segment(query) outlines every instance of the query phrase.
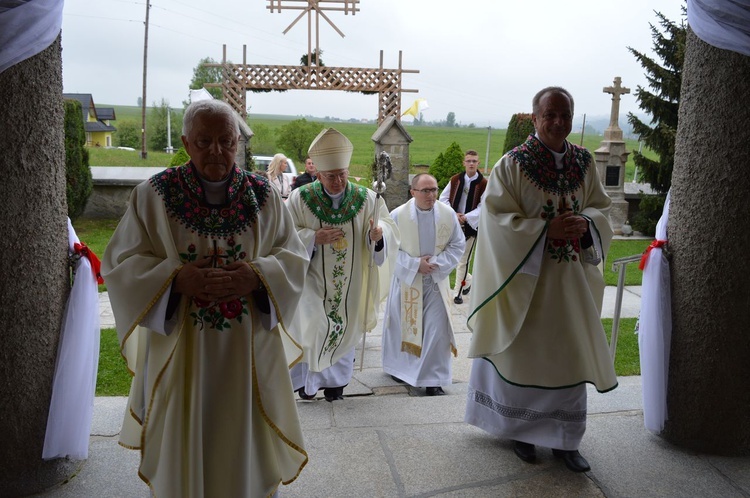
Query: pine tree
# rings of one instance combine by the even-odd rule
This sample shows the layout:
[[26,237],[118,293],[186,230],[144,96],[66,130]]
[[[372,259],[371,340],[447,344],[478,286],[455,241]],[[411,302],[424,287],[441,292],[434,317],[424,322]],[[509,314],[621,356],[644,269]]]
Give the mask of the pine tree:
[[631,47],[627,48],[645,69],[649,87],[654,91],[652,92],[638,85],[635,95],[640,108],[652,116],[650,126],[642,121],[632,113],[628,113],[628,121],[642,142],[659,156],[658,160],[649,159],[639,152],[635,152],[633,158],[639,170],[639,178],[650,184],[655,191],[661,194],[666,194],[670,187],[673,167],[682,71],[685,50],[686,30],[685,20],[686,10],[683,5],[680,25],[670,20],[657,11],[656,13],[661,29],[653,24],[649,24],[652,34],[654,52],[662,61],[662,66],[653,59]]
[[428,170],[437,180],[439,188],[444,188],[448,183],[453,175],[457,174],[464,171],[463,162],[464,154],[460,146],[457,142],[452,142],[445,152],[439,154]]

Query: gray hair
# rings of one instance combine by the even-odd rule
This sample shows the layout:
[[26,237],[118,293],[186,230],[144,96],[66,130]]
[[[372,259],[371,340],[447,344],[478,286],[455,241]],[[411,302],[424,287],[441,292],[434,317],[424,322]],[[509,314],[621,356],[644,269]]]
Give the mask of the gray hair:
[[563,88],[558,86],[552,86],[541,89],[533,98],[532,101],[532,111],[535,115],[539,115],[539,110],[540,102],[542,97],[549,93],[554,94],[558,94],[566,96],[570,100],[571,108],[571,113],[575,112],[574,111],[574,100],[570,92]]
[[182,135],[188,137],[191,131],[193,123],[197,115],[203,113],[224,115],[227,120],[233,122],[238,135],[243,131],[247,135],[252,136],[252,133],[247,125],[228,103],[220,100],[212,99],[207,100],[202,100],[191,103],[187,108],[183,117],[183,122]]

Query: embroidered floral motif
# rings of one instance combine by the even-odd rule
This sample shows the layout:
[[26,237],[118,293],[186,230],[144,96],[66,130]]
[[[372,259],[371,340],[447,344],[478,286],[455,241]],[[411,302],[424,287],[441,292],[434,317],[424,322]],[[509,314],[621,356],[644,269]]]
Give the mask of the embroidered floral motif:
[[[192,301],[197,309],[196,311],[191,311],[190,315],[193,319],[193,325],[198,325],[200,330],[207,328],[215,329],[220,331],[231,327],[231,321],[236,320],[241,323],[244,315],[249,315],[248,302],[244,297],[236,300],[221,303],[211,302],[194,297]],[[180,252],[180,257],[183,263],[194,261],[200,258],[209,257],[213,258],[214,267],[222,266],[231,262],[241,261],[245,259],[247,255],[242,249],[241,244],[236,244],[233,235],[226,240],[227,248],[218,245],[218,241],[214,239],[212,248],[207,255],[199,255],[194,244],[189,245],[186,252]]]
[[265,204],[268,198],[270,186],[266,178],[234,167],[227,188],[227,203],[222,206],[212,206],[207,203],[204,190],[195,170],[195,166],[190,162],[182,166],[170,168],[151,177],[150,183],[164,201],[168,214],[194,233],[204,236],[223,237],[248,230],[257,219],[259,211]]
[[326,314],[332,324],[329,333],[328,340],[322,352],[327,353],[336,348],[345,331],[344,321],[339,312],[344,289],[348,279],[345,275],[344,266],[347,254],[346,246],[342,250],[338,250],[332,246],[332,250],[336,261],[333,267],[332,272],[334,292],[333,296],[326,299],[331,310]]
[[333,225],[339,225],[347,222],[354,218],[362,209],[367,198],[367,189],[362,186],[349,182],[338,209],[334,209],[330,198],[325,193],[322,184],[317,181],[310,184],[300,187],[300,195],[303,201],[314,214],[317,218],[326,223]]
[[[580,244],[579,239],[548,239],[546,244],[547,246],[546,252],[550,255],[551,259],[555,260],[559,263],[564,262],[574,262],[578,261],[580,252]],[[566,197],[560,197],[557,212],[572,211],[575,215],[579,214],[580,204],[575,195],[570,195],[570,204],[573,208],[568,208],[568,201]],[[549,222],[556,216],[553,199],[548,199],[540,216]]]
[[556,195],[562,195],[569,194],[577,190],[582,184],[591,162],[592,156],[586,149],[567,142],[566,152],[563,158],[563,169],[556,170],[554,156],[536,137],[530,134],[525,143],[511,150],[508,154],[518,162],[525,177],[538,188],[544,192]]

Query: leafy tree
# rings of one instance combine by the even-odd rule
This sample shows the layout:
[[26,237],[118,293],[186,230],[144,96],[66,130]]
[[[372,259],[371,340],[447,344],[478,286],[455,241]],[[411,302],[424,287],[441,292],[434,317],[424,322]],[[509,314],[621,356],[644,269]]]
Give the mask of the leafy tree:
[[323,128],[323,124],[316,122],[308,122],[304,117],[290,122],[282,126],[278,130],[276,143],[278,148],[286,155],[296,162],[303,163],[310,145]]
[[456,174],[460,173],[464,171],[463,163],[464,153],[458,143],[453,142],[444,153],[440,153],[429,169],[429,173],[435,177],[438,183],[439,188],[444,188],[448,183],[451,177]]
[[454,112],[449,112],[447,115],[446,122],[446,126],[449,127],[456,127],[455,114]]
[[113,137],[115,146],[120,146],[131,147],[135,149],[139,149],[141,145],[141,124],[132,119],[127,119],[117,123],[117,130]]
[[148,138],[149,146],[151,150],[160,151],[164,151],[168,145],[168,136],[167,131],[169,118],[169,126],[171,129],[171,144],[173,148],[179,147],[181,143],[182,114],[170,108],[168,101],[162,98],[161,103],[154,102],[150,111],[148,118],[148,127],[149,131]]
[[79,101],[70,99],[64,101],[64,130],[66,177],[66,193],[68,209],[68,217],[73,221],[82,214],[93,187],[92,175],[89,165],[89,155],[85,146],[86,138],[82,116],[82,107]]
[[685,20],[686,10],[683,5],[681,24],[674,23],[660,13],[656,12],[662,31],[656,26],[649,23],[652,34],[654,52],[662,61],[662,66],[653,59],[631,47],[628,48],[645,70],[649,86],[653,92],[639,86],[634,94],[639,102],[639,107],[652,116],[651,123],[653,128],[643,122],[632,113],[628,113],[628,121],[641,141],[659,156],[658,161],[652,160],[635,151],[633,156],[634,162],[639,169],[640,178],[646,181],[657,192],[664,194],[669,191],[674,160],[675,140],[678,121],[678,110],[685,49],[686,29]]
[[253,154],[262,155],[273,155],[276,151],[276,140],[273,132],[269,126],[263,123],[257,123],[250,126],[254,134],[250,141],[252,148]]
[[525,142],[529,134],[534,133],[534,126],[532,121],[531,114],[525,113],[513,114],[509,123],[503,148],[503,152],[509,151],[515,147]]
[[325,66],[325,65],[322,59],[323,50],[321,48],[320,50],[314,49],[310,55],[311,61],[312,59],[312,64],[308,64],[308,53],[303,54],[300,60],[300,65],[305,66],[312,65],[321,66]]
[[[210,57],[205,57],[199,61],[193,72],[193,76],[189,86],[190,89],[202,89],[206,83],[221,83],[223,79],[222,67],[207,67],[206,64],[214,64],[217,62]],[[222,99],[222,89],[217,87],[210,87],[205,89],[215,98],[218,99]]]

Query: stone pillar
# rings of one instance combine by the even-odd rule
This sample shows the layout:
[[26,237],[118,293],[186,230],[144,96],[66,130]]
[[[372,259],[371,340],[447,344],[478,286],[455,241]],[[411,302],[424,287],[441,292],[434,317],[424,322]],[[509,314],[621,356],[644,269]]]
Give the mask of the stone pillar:
[[630,93],[630,89],[620,86],[621,78],[615,77],[613,86],[604,88],[603,92],[612,94],[612,102],[610,122],[604,133],[604,139],[601,143],[601,147],[594,151],[595,160],[597,167],[597,171],[604,186],[605,190],[612,200],[612,208],[610,212],[610,219],[615,232],[619,234],[622,226],[628,218],[628,204],[625,198],[624,184],[625,176],[625,166],[629,152],[626,151],[623,133],[618,124],[620,95]]
[[750,241],[750,218],[748,212],[750,137],[750,107],[742,103],[739,96],[750,95],[750,57],[711,46],[700,39],[688,28],[683,71],[668,231],[672,264],[672,314],[673,326],[667,400],[668,414],[664,435],[672,443],[702,452],[733,455],[750,453],[750,338],[750,279],[743,269]]
[[0,121],[2,128],[0,135],[0,167],[2,172],[0,214],[3,230],[0,240],[0,335],[0,460],[0,496],[26,496],[56,484],[70,476],[78,464],[67,460],[42,461],[42,455],[59,334],[69,288],[66,189],[64,154],[61,44],[59,36],[52,45],[40,53],[9,68],[0,74]]
[[390,155],[392,166],[391,178],[386,181],[386,190],[383,196],[389,209],[390,210],[406,202],[409,198],[409,144],[413,140],[401,123],[396,117],[392,116],[386,118],[373,135],[372,139],[375,143],[375,158],[383,151]]

